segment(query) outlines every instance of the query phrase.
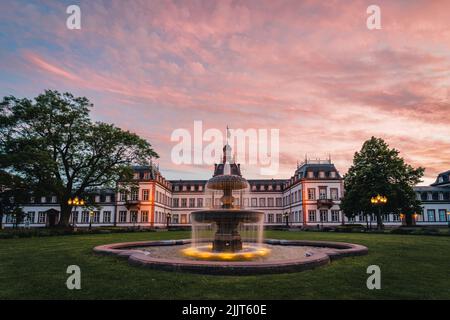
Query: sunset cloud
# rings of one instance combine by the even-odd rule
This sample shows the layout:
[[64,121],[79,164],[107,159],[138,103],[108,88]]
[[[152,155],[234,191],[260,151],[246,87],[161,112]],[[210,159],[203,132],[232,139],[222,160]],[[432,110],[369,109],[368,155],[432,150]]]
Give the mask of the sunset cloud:
[[[82,12],[82,30],[68,30],[65,25],[67,1],[20,1],[0,3],[0,95],[13,94],[32,97],[49,88],[87,96],[96,105],[92,113],[96,119],[110,122],[139,133],[152,143],[160,155],[160,166],[169,178],[200,176],[206,178],[212,173],[210,167],[178,166],[170,162],[170,133],[177,128],[192,128],[194,120],[203,120],[206,127],[223,129],[227,124],[234,128],[280,128],[281,167],[278,177],[289,177],[293,173],[297,160],[301,161],[307,154],[312,157],[326,157],[330,155],[343,174],[351,163],[354,152],[372,135],[383,137],[412,164],[426,167],[426,182],[432,182],[436,173],[450,169],[450,97],[450,3],[421,1],[378,1],[382,15],[382,29],[371,31],[366,28],[366,9],[370,1],[263,1],[128,1],[125,11],[123,1],[79,1]],[[250,177],[258,177],[258,168],[243,168]]]

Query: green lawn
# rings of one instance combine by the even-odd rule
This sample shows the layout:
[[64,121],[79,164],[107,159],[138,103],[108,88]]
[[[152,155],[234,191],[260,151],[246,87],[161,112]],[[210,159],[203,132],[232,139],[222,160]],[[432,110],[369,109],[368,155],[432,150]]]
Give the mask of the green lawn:
[[[361,234],[268,231],[265,235],[270,238],[346,241],[366,245],[369,249],[369,255],[335,261],[328,266],[300,273],[256,276],[217,276],[157,271],[129,265],[127,261],[113,256],[94,255],[92,248],[97,245],[115,242],[178,238],[189,238],[189,232],[164,232],[65,236],[0,240],[0,299],[208,299],[380,299],[450,299],[450,237]],[[366,267],[373,264],[379,265],[382,273],[382,290],[368,290],[366,286]],[[70,264],[80,265],[82,275],[81,290],[67,290],[65,283],[67,278],[66,269]]]

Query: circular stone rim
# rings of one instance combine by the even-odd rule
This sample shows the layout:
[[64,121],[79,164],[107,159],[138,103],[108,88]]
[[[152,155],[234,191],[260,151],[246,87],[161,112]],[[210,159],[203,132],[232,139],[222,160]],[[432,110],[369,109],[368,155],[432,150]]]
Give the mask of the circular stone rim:
[[183,245],[191,243],[191,239],[185,239],[181,240],[147,241],[116,243],[97,246],[93,249],[96,253],[117,255],[121,257],[127,258],[130,264],[139,265],[159,270],[185,272],[196,273],[222,275],[242,275],[269,274],[298,272],[313,269],[317,267],[329,264],[331,261],[346,257],[366,255],[369,252],[367,247],[357,244],[341,242],[315,241],[303,240],[289,240],[267,239],[263,243],[274,245],[295,246],[308,246],[324,248],[329,248],[324,252],[317,252],[313,255],[296,259],[288,259],[272,261],[233,261],[227,262],[221,261],[193,260],[161,258],[153,257],[144,251],[132,248],[147,246],[164,246]]

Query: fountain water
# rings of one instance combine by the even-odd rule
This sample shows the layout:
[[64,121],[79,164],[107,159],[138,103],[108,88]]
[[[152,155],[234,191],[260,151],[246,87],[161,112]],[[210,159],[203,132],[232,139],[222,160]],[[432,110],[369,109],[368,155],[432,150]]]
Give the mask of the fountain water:
[[224,148],[223,162],[215,166],[214,176],[206,183],[206,192],[210,209],[191,212],[192,234],[192,247],[183,250],[184,254],[194,258],[216,260],[235,260],[250,259],[267,255],[270,250],[263,245],[263,227],[264,213],[260,211],[245,209],[243,195],[245,191],[249,186],[247,181],[242,177],[239,166],[231,156],[231,148],[227,143]]

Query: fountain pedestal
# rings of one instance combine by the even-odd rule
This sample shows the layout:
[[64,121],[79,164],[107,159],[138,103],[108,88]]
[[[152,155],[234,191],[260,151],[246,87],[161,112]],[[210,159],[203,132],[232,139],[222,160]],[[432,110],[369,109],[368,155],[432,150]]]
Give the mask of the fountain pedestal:
[[238,222],[233,222],[217,222],[217,230],[214,237],[213,246],[213,251],[220,252],[234,252],[242,250],[242,242],[241,237],[237,229],[238,227]]

